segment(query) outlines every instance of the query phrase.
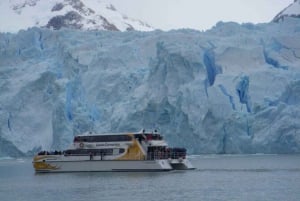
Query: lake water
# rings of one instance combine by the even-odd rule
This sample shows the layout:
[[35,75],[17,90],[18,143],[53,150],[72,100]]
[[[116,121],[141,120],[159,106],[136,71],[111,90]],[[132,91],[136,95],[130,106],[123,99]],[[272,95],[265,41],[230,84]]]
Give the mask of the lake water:
[[91,201],[109,200],[117,201],[163,201],[167,200],[182,201],[221,201],[225,200],[236,201],[300,201],[300,155],[202,155],[200,156],[191,156],[190,160],[197,169],[190,171],[180,171],[148,173],[127,173],[123,172],[115,173],[61,173],[35,174],[31,163],[31,159],[22,159],[0,160],[0,201]]

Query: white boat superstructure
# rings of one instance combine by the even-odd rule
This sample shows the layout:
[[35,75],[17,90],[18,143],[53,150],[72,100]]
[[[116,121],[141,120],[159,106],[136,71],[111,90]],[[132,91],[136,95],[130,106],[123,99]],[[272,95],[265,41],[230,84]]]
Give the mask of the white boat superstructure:
[[143,129],[141,132],[131,133],[100,134],[96,134],[89,132],[74,137],[73,143],[70,148],[61,152],[60,151],[50,152],[43,151],[34,156],[33,163],[36,172],[72,172],[95,171],[158,171],[183,170],[194,169],[192,165],[186,157],[186,148],[170,148],[159,133],[155,132],[145,132]]

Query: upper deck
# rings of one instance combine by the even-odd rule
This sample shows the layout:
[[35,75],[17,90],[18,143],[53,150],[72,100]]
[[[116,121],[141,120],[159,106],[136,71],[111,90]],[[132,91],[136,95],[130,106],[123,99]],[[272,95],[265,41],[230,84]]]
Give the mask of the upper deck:
[[162,135],[156,132],[155,133],[151,132],[146,132],[126,133],[117,133],[101,134],[97,134],[90,132],[83,133],[85,134],[75,136],[73,141],[76,142],[87,142],[91,143],[96,142],[116,142],[131,141],[135,139],[137,139],[140,141],[148,141],[157,140],[162,141],[163,139]]

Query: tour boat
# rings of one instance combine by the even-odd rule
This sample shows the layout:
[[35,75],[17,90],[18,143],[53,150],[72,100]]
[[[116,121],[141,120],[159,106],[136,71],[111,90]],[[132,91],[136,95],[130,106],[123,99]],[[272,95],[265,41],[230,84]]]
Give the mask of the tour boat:
[[114,171],[160,171],[185,170],[194,169],[194,168],[186,156],[186,148],[170,148],[162,136],[156,130],[148,132],[142,129],[142,131],[133,133],[97,134],[90,132],[75,136],[72,144],[69,149],[62,151],[57,151],[51,152],[43,151],[34,156],[33,163],[33,167],[37,173],[54,172],[79,172]]

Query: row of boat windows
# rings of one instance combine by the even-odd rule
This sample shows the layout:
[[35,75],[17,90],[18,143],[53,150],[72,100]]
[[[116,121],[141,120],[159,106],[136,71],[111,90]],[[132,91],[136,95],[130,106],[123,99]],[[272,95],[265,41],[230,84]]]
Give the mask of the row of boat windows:
[[64,154],[67,155],[91,155],[91,154],[95,156],[96,155],[105,155],[120,154],[125,152],[125,149],[121,148],[119,149],[88,149],[80,149],[68,150],[64,151]]
[[[128,135],[102,135],[94,136],[90,135],[92,136],[77,136],[74,138],[74,142],[108,142],[125,141],[131,141],[132,139],[132,137]],[[140,140],[161,140],[163,139],[161,135],[157,134],[136,134],[135,137],[136,138]]]
[[101,136],[77,136],[74,138],[74,142],[108,142],[125,141],[131,141],[132,139],[132,137],[127,135],[105,135]]

